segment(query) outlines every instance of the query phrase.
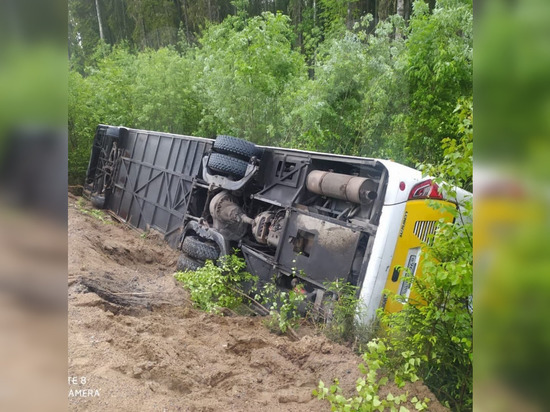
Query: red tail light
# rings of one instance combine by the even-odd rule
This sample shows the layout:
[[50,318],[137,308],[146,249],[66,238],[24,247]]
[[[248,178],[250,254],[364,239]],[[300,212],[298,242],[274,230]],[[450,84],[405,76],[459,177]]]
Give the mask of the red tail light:
[[431,180],[427,180],[420,183],[414,186],[411,191],[409,195],[408,200],[421,199],[443,199],[443,195],[439,191],[439,187],[436,183]]

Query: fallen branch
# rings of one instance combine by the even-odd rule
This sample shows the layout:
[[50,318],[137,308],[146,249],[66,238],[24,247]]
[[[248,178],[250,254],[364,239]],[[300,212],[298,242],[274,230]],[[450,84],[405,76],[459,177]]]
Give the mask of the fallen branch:
[[252,298],[248,295],[237,289],[235,289],[230,286],[228,286],[229,289],[248,299],[253,303],[262,311],[264,315],[268,315],[270,312],[267,308],[254,299]]
[[104,212],[111,216],[111,218],[122,224],[126,227],[141,234],[143,232],[129,224],[127,221],[123,219],[111,210],[107,209],[103,209]]
[[[228,287],[229,289],[248,299],[258,307],[263,313],[264,311],[264,315],[269,315],[270,311],[264,306],[257,301],[241,291],[240,291],[229,286]],[[301,339],[300,338],[292,327],[288,326],[287,329],[287,335],[292,339],[296,341]]]
[[[154,297],[148,298],[145,296],[158,294],[169,293],[171,292],[123,292],[125,286],[114,280],[109,278],[107,273],[106,276],[100,278],[82,277],[79,282],[86,287],[90,291],[96,294],[104,300],[123,307],[130,306],[139,306],[146,307],[151,304],[160,303],[158,302],[169,303],[165,301],[155,300]],[[179,297],[177,298],[192,305],[193,303],[190,299],[183,297]],[[177,301],[173,303],[177,305]]]
[[292,327],[288,326],[287,329],[287,333],[292,339],[296,341],[300,340],[300,338]]

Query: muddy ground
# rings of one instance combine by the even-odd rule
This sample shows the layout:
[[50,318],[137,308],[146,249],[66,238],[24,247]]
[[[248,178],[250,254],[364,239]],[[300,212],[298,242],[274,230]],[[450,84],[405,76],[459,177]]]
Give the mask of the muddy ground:
[[[357,367],[361,360],[350,348],[336,344],[308,329],[298,331],[301,339],[297,341],[271,333],[263,326],[261,317],[225,317],[206,314],[192,308],[188,295],[172,276],[178,253],[167,246],[158,235],[140,233],[106,216],[103,220],[90,211],[91,207],[85,200],[70,195],[68,217],[69,253],[68,257],[69,277],[69,410],[77,411],[330,411],[329,403],[316,400],[311,393],[321,379],[327,383],[338,377],[344,390],[351,394],[359,373]],[[430,410],[444,411],[427,388],[417,382],[411,389],[420,397],[431,397]]]

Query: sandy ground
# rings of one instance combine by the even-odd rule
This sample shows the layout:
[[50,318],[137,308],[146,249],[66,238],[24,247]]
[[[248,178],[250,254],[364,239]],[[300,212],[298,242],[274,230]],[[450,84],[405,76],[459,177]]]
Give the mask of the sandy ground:
[[[297,341],[270,333],[263,325],[260,317],[226,317],[211,315],[193,309],[187,294],[172,276],[178,254],[154,234],[143,235],[108,218],[103,221],[82,211],[90,206],[74,196],[69,196],[69,253],[68,257],[69,281],[68,329],[69,333],[69,409],[75,411],[330,411],[329,403],[316,400],[311,393],[321,379],[327,383],[338,377],[344,390],[351,394],[359,373],[357,366],[361,359],[349,348],[331,342],[324,337],[300,331],[301,339]],[[445,411],[426,388],[418,382],[410,389],[422,397],[431,397],[430,410]]]

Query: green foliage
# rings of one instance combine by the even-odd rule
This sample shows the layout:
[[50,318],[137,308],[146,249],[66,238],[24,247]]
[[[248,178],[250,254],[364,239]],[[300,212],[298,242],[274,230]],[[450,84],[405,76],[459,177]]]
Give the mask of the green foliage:
[[264,13],[260,16],[244,20],[237,17],[227,18],[222,24],[210,26],[200,40],[201,47],[195,52],[200,75],[197,86],[204,109],[202,115],[199,132],[203,135],[230,134],[246,138],[257,143],[274,143],[281,139],[282,121],[285,111],[284,103],[286,91],[296,89],[301,82],[305,81],[306,67],[302,56],[292,49],[293,34],[288,17],[281,14]]
[[377,25],[373,35],[367,35],[367,28],[370,24],[370,16],[363,21],[361,36],[367,43],[366,53],[368,57],[367,65],[364,74],[367,79],[367,84],[361,106],[361,118],[357,127],[357,140],[355,152],[359,155],[382,157],[404,162],[406,157],[403,142],[407,132],[403,122],[408,114],[408,98],[407,81],[405,76],[406,64],[408,53],[404,39],[393,34],[397,31],[404,31],[405,22],[398,16],[393,16]]
[[248,304],[247,294],[256,292],[254,300],[261,303],[269,311],[269,315],[266,319],[265,324],[273,332],[286,333],[289,328],[295,328],[301,318],[298,307],[305,299],[305,295],[299,292],[300,284],[295,290],[283,291],[278,288],[274,281],[266,284],[258,291],[257,284],[258,278],[245,271],[246,261],[237,254],[222,256],[218,261],[217,265],[208,259],[204,266],[194,271],[177,272],[173,276],[189,290],[194,305],[200,309],[212,313],[222,313],[222,308],[236,309],[244,304]]
[[330,36],[340,35],[344,33],[346,29],[347,13],[349,3],[358,1],[356,0],[349,1],[347,0],[319,0],[320,12],[320,22],[325,32]]
[[132,98],[135,123],[136,127],[152,130],[157,130],[180,134],[191,134],[198,128],[202,108],[195,90],[194,84],[196,77],[190,56],[182,56],[173,49],[164,48],[156,51],[151,50],[138,54],[136,63],[137,67],[135,78],[135,85],[132,91]]
[[367,15],[353,32],[349,31],[342,35],[326,39],[318,48],[314,79],[306,83],[292,94],[292,110],[287,113],[285,122],[289,146],[335,153],[368,156],[390,157],[396,160],[405,160],[403,142],[405,138],[404,117],[407,111],[407,90],[404,73],[406,55],[404,40],[393,35],[394,31],[403,25],[403,21],[397,17],[380,23],[374,32],[368,31],[373,18]]
[[[356,381],[356,389],[357,395],[346,399],[343,395],[337,378],[330,387],[326,387],[323,381],[320,381],[317,389],[312,392],[319,399],[324,399],[330,402],[332,411],[345,412],[364,412],[389,410],[402,412],[409,411],[404,405],[409,400],[414,406],[417,411],[427,410],[428,398],[420,400],[416,397],[409,399],[409,393],[395,395],[390,392],[384,397],[380,397],[380,392],[383,387],[387,386],[389,381],[393,378],[398,387],[402,387],[406,382],[413,382],[417,380],[416,370],[421,362],[419,358],[415,358],[413,352],[404,352],[397,355],[394,349],[383,340],[375,339],[368,343],[367,350],[363,355],[363,363],[359,364],[359,369],[363,376]],[[401,359],[402,366],[395,369],[391,368],[391,358],[397,356]]]
[[[298,324],[301,317],[298,311],[298,307],[305,299],[305,295],[296,290],[282,291],[276,286],[275,281],[264,285],[259,294],[255,295],[255,299],[261,302],[269,311],[269,316],[264,324],[272,331],[286,333],[289,328],[295,328]],[[294,289],[300,289],[299,285]]]
[[87,103],[92,97],[92,90],[88,83],[83,79],[82,75],[75,71],[70,71],[68,79],[69,86],[68,103],[69,108],[68,117],[68,134],[69,138],[68,145],[68,178],[69,184],[81,183],[86,172],[89,160],[95,128],[101,121],[98,115]]
[[246,264],[244,260],[235,255],[225,255],[218,260],[218,266],[208,259],[204,266],[194,271],[178,272],[173,276],[184,285],[189,291],[192,299],[195,305],[202,310],[213,313],[220,313],[222,308],[234,309],[243,304],[243,283],[255,283],[257,278],[245,271]]
[[471,104],[466,101],[461,104],[456,111],[462,137],[459,141],[448,139],[443,142],[444,160],[439,166],[425,166],[424,170],[434,176],[436,181],[443,185],[446,194],[458,202],[460,207],[451,207],[432,202],[433,207],[442,207],[453,215],[454,222],[440,222],[432,243],[423,247],[422,277],[408,277],[420,299],[407,299],[403,296],[392,296],[405,304],[402,311],[397,313],[381,313],[381,320],[392,344],[399,352],[411,351],[418,354],[423,361],[418,373],[438,398],[449,403],[456,410],[468,410],[472,407],[473,310],[472,306],[473,272],[472,229],[472,197],[463,197],[454,185],[472,182],[472,146],[473,124],[471,114]]
[[[439,163],[445,154],[440,145],[444,138],[456,139],[458,122],[452,111],[461,97],[472,98],[472,2],[457,0],[439,0],[432,13],[422,1],[417,2],[408,28],[401,17],[393,15],[375,25],[372,15],[359,16],[360,2],[322,1],[313,9],[296,1],[277,2],[277,9],[291,11],[291,18],[280,13],[265,12],[266,6],[252,0],[206,10],[203,5],[186,2],[182,8],[179,41],[169,32],[160,32],[160,22],[170,20],[172,4],[161,10],[150,1],[125,6],[133,11],[126,15],[106,0],[98,0],[108,22],[106,43],[91,42],[98,30],[94,7],[72,0],[70,6],[71,54],[69,80],[69,163],[71,184],[82,183],[95,127],[100,123],[210,137],[220,134],[230,134],[262,144],[287,146],[333,153],[386,158],[409,164],[424,162]],[[118,32],[122,27],[112,25],[116,20],[139,37],[132,40]],[[208,23],[215,17],[214,9],[224,16],[230,14],[220,24]],[[87,37],[77,42],[78,35]]]
[[86,76],[72,69],[69,74],[69,108],[68,115],[69,137],[69,183],[74,184],[82,184],[87,167],[96,126],[100,123],[117,125],[182,134],[192,134],[198,127],[202,108],[197,98],[195,87],[195,74],[190,57],[183,57],[173,49],[148,50],[138,54],[133,54],[124,46],[111,47],[101,44],[96,50],[93,64],[85,68]]
[[359,333],[363,330],[363,326],[359,321],[362,311],[361,301],[357,296],[357,287],[350,284],[336,280],[336,281],[325,284],[326,291],[333,294],[333,299],[327,302],[328,308],[326,323],[322,328],[325,335],[330,339],[339,342],[347,342],[362,341],[366,338]]
[[69,145],[69,184],[82,184],[89,158],[95,130],[99,123],[118,125],[134,125],[132,100],[136,77],[136,57],[128,52],[124,47],[117,47],[111,48],[104,44],[97,47],[95,57],[95,64],[86,68],[86,75],[84,76],[74,70],[69,72],[68,121]]
[[429,163],[416,165],[425,175],[434,176],[436,183],[444,188],[447,198],[451,198],[458,204],[460,200],[456,188],[459,187],[471,191],[473,187],[472,185],[473,145],[473,104],[472,99],[460,98],[458,104],[454,111],[454,117],[457,124],[457,130],[460,137],[459,139],[446,138],[442,139],[441,147],[443,151],[443,159],[437,166]]
[[458,137],[456,118],[452,114],[459,98],[472,95],[473,51],[473,25],[472,2],[465,0],[438,0],[432,13],[428,10],[428,6],[424,1],[418,0],[414,4],[414,13],[410,20],[409,33],[406,43],[408,51],[407,78],[409,84],[410,106],[410,114],[406,120],[408,135],[406,142],[410,159],[414,162],[439,162],[442,158],[441,142],[444,137]]

